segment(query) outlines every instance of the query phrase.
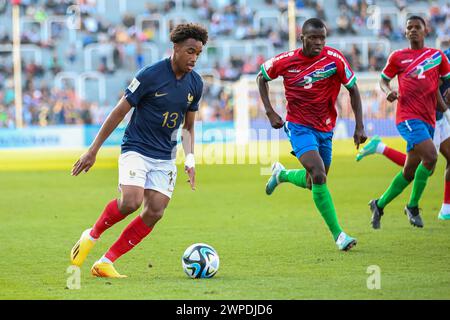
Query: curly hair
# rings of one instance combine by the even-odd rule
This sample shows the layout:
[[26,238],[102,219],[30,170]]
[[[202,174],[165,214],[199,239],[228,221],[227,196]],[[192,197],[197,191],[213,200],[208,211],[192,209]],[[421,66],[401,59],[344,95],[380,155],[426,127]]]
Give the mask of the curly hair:
[[175,43],[179,43],[191,38],[202,42],[203,46],[207,43],[208,39],[208,33],[206,29],[200,25],[191,23],[185,24],[180,24],[175,27],[170,34],[170,38],[171,42]]

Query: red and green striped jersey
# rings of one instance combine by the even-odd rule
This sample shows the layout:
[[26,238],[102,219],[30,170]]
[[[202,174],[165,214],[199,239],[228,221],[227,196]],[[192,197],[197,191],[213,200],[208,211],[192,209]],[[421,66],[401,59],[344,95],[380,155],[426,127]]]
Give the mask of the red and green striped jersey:
[[437,99],[436,95],[439,85],[439,78],[446,80],[450,78],[450,68],[448,59],[441,50],[426,47],[417,50],[409,49],[405,49],[394,51],[390,56],[386,65],[381,74],[383,79],[390,80],[397,75],[399,86],[399,95],[396,113],[396,124],[411,119],[419,119],[426,122],[434,127],[436,120],[436,111]]
[[321,53],[317,56],[311,58],[304,55],[301,48],[291,51],[282,53],[267,61],[261,67],[261,71],[266,80],[270,81],[282,75],[285,89],[285,94],[287,102],[287,113],[286,120],[295,123],[311,127],[322,132],[327,132],[332,131],[336,123],[337,113],[335,103],[342,84],[350,89],[356,82],[355,74],[344,57],[341,52],[333,48],[325,46]]

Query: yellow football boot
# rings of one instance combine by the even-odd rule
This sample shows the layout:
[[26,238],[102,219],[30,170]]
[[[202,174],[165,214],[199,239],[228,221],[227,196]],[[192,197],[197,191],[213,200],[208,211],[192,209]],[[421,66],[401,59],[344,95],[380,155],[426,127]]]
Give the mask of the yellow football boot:
[[77,265],[75,266],[81,267],[81,266],[85,260],[88,254],[95,244],[96,241],[92,240],[89,234],[90,234],[91,229],[86,229],[82,234],[80,238],[77,243],[76,243],[72,249],[70,254],[70,258],[72,265]]
[[98,261],[96,262],[95,262],[91,269],[91,274],[94,276],[98,277],[115,278],[125,278],[128,276],[119,274],[114,267],[113,264],[99,261]]

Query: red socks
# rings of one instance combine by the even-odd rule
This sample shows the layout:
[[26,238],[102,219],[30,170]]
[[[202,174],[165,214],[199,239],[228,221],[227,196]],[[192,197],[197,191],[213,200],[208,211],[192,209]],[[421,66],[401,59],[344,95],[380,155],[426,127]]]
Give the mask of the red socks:
[[444,204],[450,204],[450,181],[445,181],[444,194]]
[[107,204],[103,212],[93,227],[89,235],[97,240],[103,232],[118,222],[124,219],[127,216],[120,213],[117,202],[117,198]]
[[387,146],[386,146],[383,153],[386,157],[398,165],[403,167],[406,161],[406,155],[394,149],[390,148]]
[[131,250],[135,246],[151,232],[153,228],[147,226],[142,219],[139,214],[124,230],[117,241],[114,243],[105,255],[106,258],[113,262],[121,256]]

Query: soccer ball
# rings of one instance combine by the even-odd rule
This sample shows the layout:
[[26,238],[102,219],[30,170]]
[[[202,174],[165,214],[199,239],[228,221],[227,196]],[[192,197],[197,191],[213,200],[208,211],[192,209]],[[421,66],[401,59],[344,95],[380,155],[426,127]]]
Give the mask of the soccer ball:
[[217,253],[214,248],[209,245],[202,243],[195,243],[188,247],[185,251],[182,257],[182,266],[184,271],[189,277],[194,278],[210,278],[214,276],[217,272],[219,267],[219,257]]

